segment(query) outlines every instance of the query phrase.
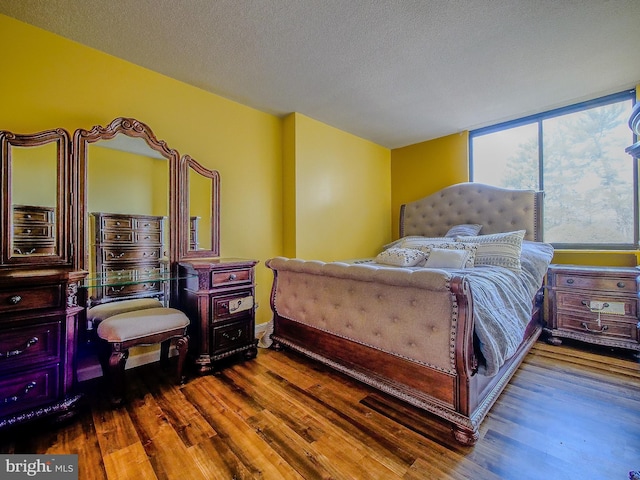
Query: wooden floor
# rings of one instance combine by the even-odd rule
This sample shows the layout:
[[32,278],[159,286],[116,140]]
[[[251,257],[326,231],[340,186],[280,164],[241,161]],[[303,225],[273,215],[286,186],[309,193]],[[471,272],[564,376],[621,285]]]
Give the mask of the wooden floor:
[[91,381],[84,385],[90,405],[72,423],[54,428],[42,426],[1,433],[0,453],[78,453],[80,479],[306,479],[543,479],[598,480],[629,479],[629,470],[640,470],[640,364],[633,359],[599,355],[566,346],[554,347],[538,342],[481,426],[480,439],[475,447],[462,447],[454,442],[448,427],[431,417],[293,353],[260,350],[257,359],[227,367],[222,375],[193,378],[183,387],[172,386],[170,377],[153,364],[127,371],[131,397],[126,408],[110,410],[101,382]]

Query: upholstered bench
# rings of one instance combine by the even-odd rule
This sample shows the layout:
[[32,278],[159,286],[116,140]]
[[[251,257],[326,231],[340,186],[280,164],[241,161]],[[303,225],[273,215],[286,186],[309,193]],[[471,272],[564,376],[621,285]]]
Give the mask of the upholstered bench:
[[141,298],[139,299],[130,299],[99,304],[88,309],[87,314],[87,320],[89,324],[89,328],[94,328],[102,321],[117,314],[146,309],[151,308],[159,308],[164,306],[162,302],[155,298]]
[[135,310],[129,310],[102,318],[98,325],[97,331],[98,337],[104,341],[100,354],[100,360],[104,374],[109,376],[111,387],[112,403],[118,405],[122,403],[124,394],[124,371],[130,348],[136,346],[150,345],[160,343],[161,347],[160,359],[162,364],[167,365],[170,344],[172,340],[176,339],[176,348],[178,352],[178,382],[182,383],[184,379],[182,374],[188,348],[188,341],[187,328],[190,322],[187,316],[182,312],[176,309],[163,307],[154,307]]

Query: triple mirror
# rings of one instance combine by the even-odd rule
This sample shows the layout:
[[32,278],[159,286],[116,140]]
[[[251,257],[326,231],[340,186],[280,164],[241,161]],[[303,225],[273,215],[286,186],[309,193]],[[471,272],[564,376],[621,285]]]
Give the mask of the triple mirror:
[[172,267],[182,259],[193,257],[215,257],[219,255],[219,176],[217,171],[206,169],[187,154],[182,157],[157,138],[146,124],[130,118],[117,118],[106,126],[96,126],[89,130],[78,129],[74,132],[73,141],[65,130],[59,129],[32,135],[19,135],[0,131],[3,197],[0,215],[2,224],[2,253],[0,265],[32,265],[36,266],[63,265],[89,270],[94,263],[92,256],[92,212],[157,216],[165,219],[161,254]]

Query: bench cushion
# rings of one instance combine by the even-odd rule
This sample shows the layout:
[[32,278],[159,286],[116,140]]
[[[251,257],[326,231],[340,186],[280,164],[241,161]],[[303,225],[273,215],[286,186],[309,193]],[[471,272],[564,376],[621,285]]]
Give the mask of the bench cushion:
[[184,313],[177,309],[161,307],[162,308],[150,308],[117,314],[107,318],[99,324],[97,331],[99,337],[111,343],[128,341],[155,334],[167,332],[179,328],[183,328],[189,325],[189,319]]
[[89,308],[87,312],[87,320],[90,322],[100,322],[112,316],[122,313],[138,310],[164,307],[161,301],[155,298],[144,298],[142,299],[132,299],[105,303]]

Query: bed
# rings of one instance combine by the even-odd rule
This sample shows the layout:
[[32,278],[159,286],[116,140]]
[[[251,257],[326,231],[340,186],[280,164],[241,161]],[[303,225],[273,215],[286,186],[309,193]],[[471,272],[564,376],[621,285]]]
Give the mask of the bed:
[[541,193],[527,190],[509,190],[476,183],[461,183],[400,207],[400,239],[382,248],[377,258],[328,262],[278,257],[266,261],[274,276],[270,302],[273,313],[273,340],[275,348],[290,348],[373,387],[433,414],[450,423],[456,440],[465,445],[473,445],[478,440],[480,424],[542,331],[542,282],[553,255],[553,247],[540,241],[540,223]]

